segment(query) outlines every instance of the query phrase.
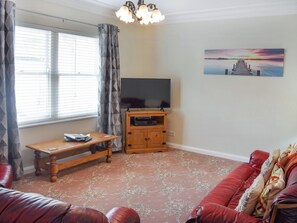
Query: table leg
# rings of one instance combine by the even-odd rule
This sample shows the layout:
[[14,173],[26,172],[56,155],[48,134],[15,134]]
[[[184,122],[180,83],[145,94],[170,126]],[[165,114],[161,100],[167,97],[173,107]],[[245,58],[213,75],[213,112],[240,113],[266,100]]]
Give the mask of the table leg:
[[91,145],[90,148],[91,153],[94,154],[96,153],[96,145]]
[[112,150],[112,144],[111,140],[109,141],[107,141],[107,153],[106,162],[109,163],[111,162]]
[[56,157],[55,155],[51,155],[50,158],[50,176],[51,174],[50,178],[51,182],[56,182],[57,178],[58,168],[56,161]]
[[35,175],[37,176],[41,175],[41,171],[39,163],[40,159],[40,152],[38,151],[34,151],[35,155],[34,163],[35,171]]

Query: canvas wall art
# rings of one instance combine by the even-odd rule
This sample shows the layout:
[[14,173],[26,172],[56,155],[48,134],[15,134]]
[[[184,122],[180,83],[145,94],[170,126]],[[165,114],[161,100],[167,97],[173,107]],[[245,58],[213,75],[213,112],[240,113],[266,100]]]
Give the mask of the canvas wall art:
[[255,76],[278,77],[283,77],[284,63],[284,49],[211,49],[209,50],[205,50],[205,55],[204,74],[209,75],[234,75]]

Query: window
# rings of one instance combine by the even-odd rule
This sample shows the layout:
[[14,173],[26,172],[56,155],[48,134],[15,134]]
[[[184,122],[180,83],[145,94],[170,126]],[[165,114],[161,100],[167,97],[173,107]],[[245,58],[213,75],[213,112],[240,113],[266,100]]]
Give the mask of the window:
[[19,125],[22,125],[85,117],[96,115],[97,111],[98,87],[99,59],[98,38],[89,37],[24,27],[17,26],[16,31],[15,56],[16,72],[16,101]]

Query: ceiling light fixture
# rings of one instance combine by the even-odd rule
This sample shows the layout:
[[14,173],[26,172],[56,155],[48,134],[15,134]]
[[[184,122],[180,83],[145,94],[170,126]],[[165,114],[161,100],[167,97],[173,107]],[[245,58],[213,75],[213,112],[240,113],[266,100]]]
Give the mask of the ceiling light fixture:
[[139,0],[137,6],[138,6],[137,11],[133,2],[129,1],[126,1],[124,5],[116,12],[116,16],[122,21],[126,23],[132,23],[136,20],[135,19],[139,21],[141,25],[142,24],[148,25],[150,23],[156,23],[164,20],[165,16],[161,14],[160,10],[157,8],[155,4],[147,4],[149,5],[144,4],[144,0]]

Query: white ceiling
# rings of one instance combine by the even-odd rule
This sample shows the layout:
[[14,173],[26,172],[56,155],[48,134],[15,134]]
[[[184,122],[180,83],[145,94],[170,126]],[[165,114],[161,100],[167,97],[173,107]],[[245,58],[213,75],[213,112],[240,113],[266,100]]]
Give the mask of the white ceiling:
[[[166,18],[163,22],[168,23],[207,20],[228,19],[232,19],[248,17],[273,16],[278,15],[286,15],[297,14],[297,0],[144,0],[146,4],[152,3],[156,5],[165,16]],[[99,11],[104,11],[104,16],[115,18],[114,12],[122,6],[126,0],[48,0],[54,2],[71,7],[77,8],[95,13],[98,12],[97,7],[104,9]],[[138,0],[131,1],[136,5],[137,5]]]

